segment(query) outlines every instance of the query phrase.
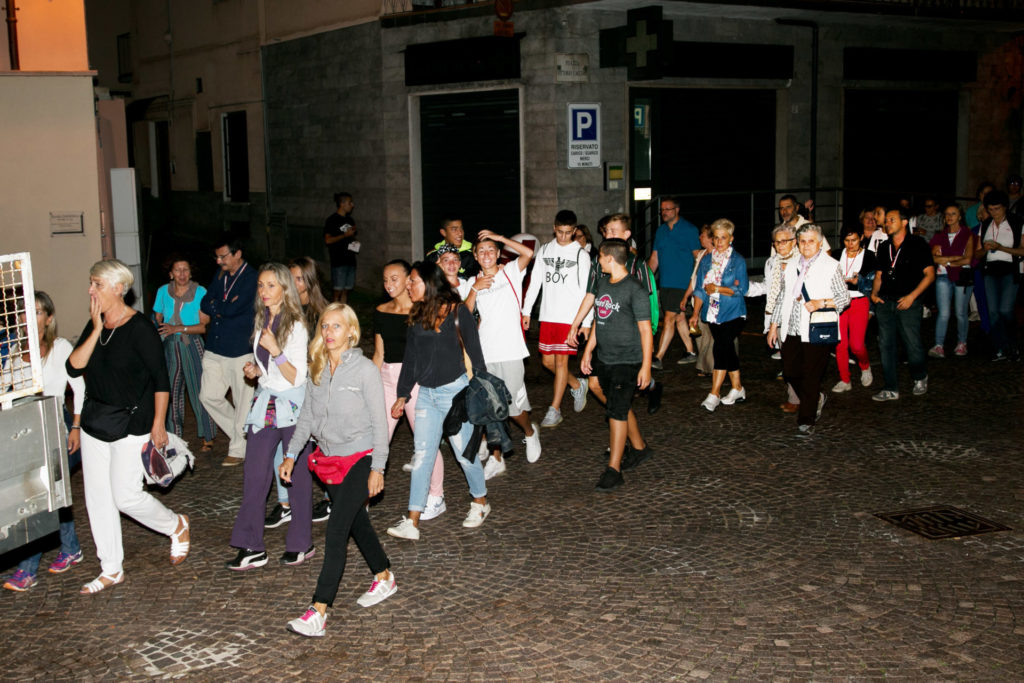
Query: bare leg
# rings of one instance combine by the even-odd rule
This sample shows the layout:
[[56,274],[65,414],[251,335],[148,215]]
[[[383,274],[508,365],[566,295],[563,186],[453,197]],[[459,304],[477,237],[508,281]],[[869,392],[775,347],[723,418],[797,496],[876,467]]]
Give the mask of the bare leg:
[[588,379],[589,392],[602,403],[606,405],[607,401],[606,398],[596,377],[592,376]]
[[732,388],[738,391],[742,389],[742,385],[740,379],[740,370],[734,371],[728,371],[729,378]]
[[689,329],[687,320],[685,316],[681,314],[676,316],[676,329],[680,336],[688,353],[694,353],[694,346],[693,341],[689,333]]
[[[727,372],[723,370],[714,369],[712,375],[713,383],[712,388],[710,393],[718,397],[721,395],[721,389],[724,383]],[[738,377],[738,371],[737,374],[737,379]]]
[[678,316],[676,313],[666,311],[664,324],[663,324],[659,342],[659,347],[657,353],[655,354],[657,358],[662,360],[667,352],[674,336],[676,329],[676,323]]
[[638,422],[634,411],[630,409],[627,420],[627,434],[630,444],[637,450],[644,450],[646,447],[646,443],[640,432]]
[[627,422],[613,419],[609,419],[610,439],[610,447],[609,466],[617,471],[621,471],[621,464],[627,436]]

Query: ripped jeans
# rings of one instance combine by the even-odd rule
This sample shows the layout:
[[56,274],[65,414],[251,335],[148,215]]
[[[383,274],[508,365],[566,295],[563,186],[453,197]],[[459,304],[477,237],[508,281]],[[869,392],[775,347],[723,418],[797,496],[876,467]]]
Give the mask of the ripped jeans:
[[[453,399],[469,382],[465,374],[449,384],[434,388],[420,386],[415,412],[414,442],[415,446],[408,509],[412,511],[424,511],[431,475],[442,437],[442,428]],[[467,422],[462,425],[460,433],[450,437],[449,441],[468,482],[471,495],[475,498],[485,497],[487,493],[482,466],[478,458],[471,462],[464,458],[462,452],[472,435],[473,425]]]

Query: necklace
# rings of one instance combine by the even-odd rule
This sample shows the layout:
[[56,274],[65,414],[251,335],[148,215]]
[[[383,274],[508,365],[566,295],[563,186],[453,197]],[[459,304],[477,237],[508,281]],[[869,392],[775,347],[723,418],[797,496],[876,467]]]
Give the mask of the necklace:
[[105,347],[112,339],[121,322],[125,318],[124,311],[122,311],[122,315],[118,319],[113,328],[111,328],[111,333],[104,342],[103,337],[103,331],[101,328],[101,335],[99,341],[100,345]]

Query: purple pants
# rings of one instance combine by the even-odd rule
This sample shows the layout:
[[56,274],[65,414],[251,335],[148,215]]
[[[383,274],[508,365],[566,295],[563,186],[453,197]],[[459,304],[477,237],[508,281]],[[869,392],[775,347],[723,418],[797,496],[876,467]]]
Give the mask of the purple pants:
[[[242,501],[232,533],[230,545],[236,548],[261,551],[266,549],[263,537],[267,495],[274,480],[274,457],[279,442],[286,449],[295,429],[294,425],[285,428],[265,427],[256,432],[250,427],[247,438],[243,472],[244,476]],[[306,461],[311,448],[307,445],[296,458],[289,493],[292,516],[287,528],[285,550],[289,552],[306,552],[312,544],[312,478]]]

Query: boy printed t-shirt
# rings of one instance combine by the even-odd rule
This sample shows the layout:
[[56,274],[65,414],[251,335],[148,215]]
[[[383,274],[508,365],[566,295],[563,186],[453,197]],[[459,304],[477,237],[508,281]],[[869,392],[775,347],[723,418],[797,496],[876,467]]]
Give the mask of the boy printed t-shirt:
[[597,358],[604,365],[637,364],[643,363],[643,350],[637,322],[651,320],[650,304],[647,290],[632,277],[625,277],[616,283],[609,278],[598,280],[594,308],[594,321],[597,338]]
[[[529,355],[522,329],[521,307],[522,297],[522,285],[526,273],[519,268],[518,258],[504,265],[495,275],[491,287],[476,291],[476,308],[480,316],[479,336],[486,363],[492,363],[522,359]],[[474,276],[467,281],[465,286],[460,286],[460,292],[465,300],[477,278]]]

